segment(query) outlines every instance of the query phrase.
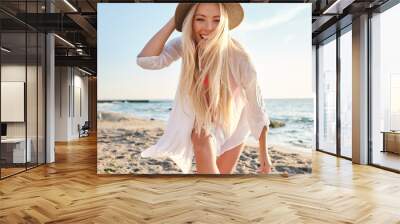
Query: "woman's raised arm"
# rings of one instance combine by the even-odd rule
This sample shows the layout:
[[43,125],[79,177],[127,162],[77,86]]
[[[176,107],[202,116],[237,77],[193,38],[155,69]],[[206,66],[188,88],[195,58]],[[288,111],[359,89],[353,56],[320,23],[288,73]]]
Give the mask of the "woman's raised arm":
[[142,57],[159,56],[163,49],[166,42],[173,31],[174,31],[175,27],[175,21],[173,16],[168,22],[168,23],[163,26],[147,43],[140,53],[139,53],[138,57]]
[[157,32],[145,46],[142,50],[137,57],[137,64],[141,67],[145,69],[156,70],[164,68],[170,65],[174,61],[178,60],[181,56],[181,38],[177,37],[171,40],[166,43],[169,37],[175,28],[174,16],[161,30]]

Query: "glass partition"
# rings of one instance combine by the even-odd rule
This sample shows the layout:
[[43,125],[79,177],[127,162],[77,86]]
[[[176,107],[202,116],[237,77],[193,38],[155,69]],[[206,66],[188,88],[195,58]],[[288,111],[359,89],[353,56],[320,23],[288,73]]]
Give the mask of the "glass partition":
[[352,36],[351,27],[348,27],[351,29],[346,32],[340,36],[340,102],[341,140],[341,156],[352,158]]
[[[0,12],[0,35],[1,55],[0,60],[1,72],[0,78],[1,84],[0,88],[1,92],[0,106],[1,116],[1,131],[2,137],[0,147],[0,178],[4,178],[41,164],[45,163],[45,61],[46,57],[45,46],[46,42],[44,33],[43,33],[9,15]],[[16,18],[26,12],[31,13],[43,13],[45,9],[44,6],[45,1],[25,1],[13,2],[1,2],[0,6],[6,6],[15,10]]]
[[371,99],[372,109],[371,116],[372,152],[371,159],[373,164],[395,170],[400,171],[400,77],[400,65],[399,61],[400,43],[400,34],[398,31],[398,21],[400,21],[400,3],[393,7],[379,14],[375,14],[371,19],[372,27],[372,66],[371,83],[372,87]]
[[1,97],[1,120],[3,132],[1,142],[1,175],[4,177],[20,172],[26,169],[26,162],[30,162],[31,152],[28,147],[27,152],[26,129],[26,100],[26,76],[27,72],[26,61],[26,32],[18,32],[8,33],[2,32],[1,37]]
[[334,36],[324,43],[320,44],[318,50],[318,76],[318,114],[319,118],[318,127],[318,142],[319,150],[325,151],[331,153],[336,153],[336,83],[336,43],[335,36]]
[[37,66],[38,60],[37,53],[37,45],[38,37],[36,32],[28,32],[27,35],[27,97],[26,101],[27,105],[26,109],[27,113],[27,144],[28,142],[27,150],[31,151],[30,156],[31,157],[27,164],[28,168],[32,167],[37,165],[37,131],[38,123],[37,116],[38,116],[37,109],[37,95],[38,91],[37,86],[38,82],[37,81],[38,70]]
[[45,87],[46,87],[45,82],[45,68],[46,62],[45,64],[46,56],[45,47],[46,41],[44,33],[38,33],[38,58],[37,71],[38,69],[37,78],[37,85],[38,95],[37,99],[38,103],[37,108],[37,116],[38,114],[37,121],[38,128],[37,141],[37,146],[38,152],[37,161],[39,165],[45,163],[45,157],[46,159],[45,150],[45,96],[45,92],[46,94]]

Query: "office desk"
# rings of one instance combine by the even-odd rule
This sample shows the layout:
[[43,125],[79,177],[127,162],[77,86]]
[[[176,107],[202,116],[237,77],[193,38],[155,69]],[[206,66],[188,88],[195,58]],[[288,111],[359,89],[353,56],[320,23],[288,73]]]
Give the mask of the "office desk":
[[381,152],[390,152],[398,154],[400,154],[400,132],[396,131],[397,132],[391,131],[384,131],[380,133],[383,133],[383,151]]
[[[27,146],[26,155],[25,152],[25,138],[4,138],[6,139],[1,139],[1,143],[2,157],[6,159],[7,162],[14,163],[20,163],[31,162],[31,145],[32,143],[30,138],[27,138]],[[5,155],[12,154],[12,160],[11,162],[11,158],[7,158],[3,157],[4,153]],[[24,160],[27,158],[27,161]],[[8,147],[12,147],[11,149]]]

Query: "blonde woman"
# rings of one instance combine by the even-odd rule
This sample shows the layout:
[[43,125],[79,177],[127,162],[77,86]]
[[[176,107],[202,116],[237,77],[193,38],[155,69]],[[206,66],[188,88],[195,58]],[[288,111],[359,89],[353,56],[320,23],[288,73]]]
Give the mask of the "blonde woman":
[[[264,109],[261,93],[258,85],[256,72],[247,53],[243,49],[230,35],[229,31],[240,24],[244,16],[243,9],[239,3],[179,3],[176,9],[174,17],[156,33],[139,54],[137,60],[138,65],[146,69],[161,69],[169,65],[174,61],[182,58],[181,74],[178,88],[165,132],[157,143],[141,153],[141,157],[170,157],[184,173],[190,173],[194,155],[196,164],[196,174],[229,174],[233,172],[243,149],[245,140],[250,134],[259,140],[259,158],[260,164],[259,173],[270,173],[272,165],[267,149],[267,137],[269,122],[268,116]],[[175,30],[182,32],[181,36],[166,43],[170,35]]]

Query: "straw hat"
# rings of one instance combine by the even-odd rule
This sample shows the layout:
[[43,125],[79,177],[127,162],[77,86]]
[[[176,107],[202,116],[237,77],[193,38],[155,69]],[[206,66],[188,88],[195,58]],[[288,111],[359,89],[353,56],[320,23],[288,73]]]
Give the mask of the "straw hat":
[[[243,9],[239,3],[222,3],[225,7],[227,11],[229,20],[229,29],[232,29],[238,26],[242,21],[244,16],[244,12]],[[179,3],[176,9],[175,14],[175,20],[176,30],[180,32],[182,31],[183,22],[186,16],[190,10],[196,3]]]

